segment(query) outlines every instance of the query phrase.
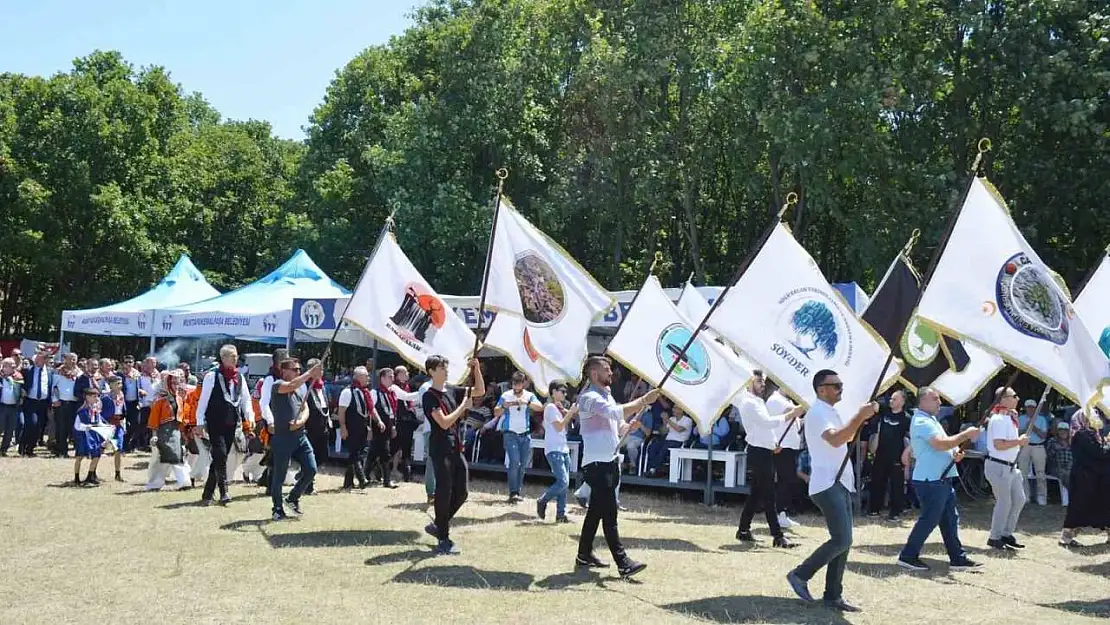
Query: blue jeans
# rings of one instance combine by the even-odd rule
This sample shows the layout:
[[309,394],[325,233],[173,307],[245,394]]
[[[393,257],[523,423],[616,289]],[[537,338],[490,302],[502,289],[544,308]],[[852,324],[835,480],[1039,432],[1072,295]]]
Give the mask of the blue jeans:
[[422,433],[424,446],[425,466],[424,472],[426,494],[429,498],[434,497],[436,490],[436,483],[435,474],[429,453],[430,431],[426,431]]
[[303,430],[289,434],[277,434],[271,438],[272,467],[271,472],[271,491],[272,505],[275,512],[283,509],[282,492],[290,461],[295,459],[301,467],[296,483],[288,496],[291,501],[296,502],[312,483],[317,471],[317,462],[311,445]]
[[527,461],[531,450],[529,433],[519,434],[512,432],[503,432],[503,442],[509,459],[508,478],[509,495],[521,493]]
[[569,454],[564,452],[547,452],[546,457],[556,481],[545,492],[540,498],[540,503],[545,504],[554,499],[557,505],[556,517],[564,517],[566,512],[566,505],[569,482],[570,458]]
[[657,471],[669,456],[669,450],[681,447],[682,443],[678,441],[656,440],[649,446],[648,453],[648,462],[647,471],[652,472]]
[[966,555],[958,536],[958,527],[959,515],[956,506],[956,496],[950,480],[932,481],[920,481],[914,480],[912,484],[921,505],[920,514],[899,557],[906,560],[919,558],[924,543],[935,528],[939,525],[942,536],[950,561],[954,563],[962,560]]
[[798,577],[806,581],[811,580],[822,567],[826,567],[826,579],[824,595],[825,600],[833,601],[842,598],[842,581],[849,551],[852,545],[853,523],[852,494],[838,481],[830,488],[812,495],[811,500],[821,509],[831,538],[820,546],[801,564],[794,571]]

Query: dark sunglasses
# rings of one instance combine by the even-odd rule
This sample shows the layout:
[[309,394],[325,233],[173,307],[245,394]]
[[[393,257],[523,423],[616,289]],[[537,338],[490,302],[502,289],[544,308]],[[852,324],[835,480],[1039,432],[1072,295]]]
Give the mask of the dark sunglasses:
[[820,387],[824,387],[826,386],[835,388],[837,390],[843,390],[844,383],[840,382],[834,383],[823,383],[818,386]]

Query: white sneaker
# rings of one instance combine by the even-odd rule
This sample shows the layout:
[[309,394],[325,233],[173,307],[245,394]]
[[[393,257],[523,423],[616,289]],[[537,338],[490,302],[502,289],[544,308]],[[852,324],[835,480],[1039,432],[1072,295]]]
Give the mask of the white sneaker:
[[801,525],[787,516],[785,512],[780,512],[778,515],[778,523],[782,529],[791,529],[796,527]]

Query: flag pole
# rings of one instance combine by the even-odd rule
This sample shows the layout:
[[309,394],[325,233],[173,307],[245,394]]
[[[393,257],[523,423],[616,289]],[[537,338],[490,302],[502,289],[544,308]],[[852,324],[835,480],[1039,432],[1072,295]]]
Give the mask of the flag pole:
[[494,209],[480,293],[480,299],[477,313],[478,317],[472,356],[477,357],[480,341],[479,335],[483,327],[485,303],[488,289],[488,281],[491,268],[492,254],[497,231],[497,227],[503,193],[503,185],[509,174],[508,169],[503,167],[496,170],[495,175],[497,179],[497,190],[494,202]]
[[[746,271],[780,223],[783,215],[789,208],[798,203],[798,194],[791,191],[787,196],[785,202],[776,214],[774,219],[768,226],[757,241],[748,252],[732,278],[715,300],[699,324],[694,328],[689,338],[675,357],[657,386],[657,388],[662,389],[700,333],[702,328],[706,327],[710,318],[721,304],[732,287],[736,284]],[[624,443],[627,435],[618,442],[618,450]]]
[[[921,285],[914,304],[911,309],[911,315],[902,321],[896,336],[901,337],[905,332],[913,316],[919,307],[931,279],[937,267],[962,211],[962,207],[978,175],[979,168],[983,155],[991,150],[992,145],[989,139],[983,138],[977,143],[977,154],[970,169],[970,175],[955,209],[951,211],[946,227],[933,254],[926,272],[922,278]],[[872,401],[880,392],[885,375],[894,358],[894,349],[891,348],[885,363],[880,371],[871,394]],[[835,484],[840,480],[851,456],[851,448],[847,451],[833,482]],[[855,431],[852,440],[852,444],[857,444],[862,427]]]
[[[642,288],[636,291],[625,312],[620,315],[617,328],[614,332],[614,336],[619,332],[627,317],[627,312],[631,310],[638,298]],[[654,274],[655,267],[663,261],[663,256],[661,252],[657,250],[654,255],[653,260],[648,269],[646,279]],[[589,379],[584,375],[577,392],[581,393],[584,388],[589,384]],[[616,310],[620,311],[620,305],[618,302]],[[618,448],[623,445],[624,439],[622,439]]]
[[[396,208],[387,216],[374,247],[369,256],[352,293],[351,298],[357,293],[366,275],[366,269],[372,261],[380,247],[386,236],[393,231]],[[346,309],[343,314],[337,319],[334,331],[328,342],[321,358],[321,367],[325,366],[330,355],[331,350],[342,324]],[[349,306],[350,300],[347,301]]]

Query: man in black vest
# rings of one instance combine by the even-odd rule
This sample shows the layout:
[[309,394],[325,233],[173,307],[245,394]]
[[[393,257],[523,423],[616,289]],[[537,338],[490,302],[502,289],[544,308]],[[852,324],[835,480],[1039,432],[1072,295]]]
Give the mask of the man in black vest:
[[269,408],[274,420],[271,440],[272,466],[270,490],[273,507],[271,516],[275,522],[287,519],[282,502],[282,489],[291,459],[296,459],[301,468],[297,476],[297,481],[286,501],[296,514],[301,514],[299,503],[301,495],[306,492],[317,472],[315,456],[304,427],[310,417],[306,400],[308,389],[305,383],[322,378],[322,365],[318,362],[306,372],[302,374],[299,361],[294,358],[285,358],[279,365],[281,379],[273,384]]
[[411,460],[415,433],[419,429],[421,422],[415,411],[415,407],[412,401],[406,401],[396,393],[400,392],[407,395],[410,391],[409,384],[409,374],[407,368],[402,365],[394,368],[394,383],[390,390],[398,401],[396,405],[395,422],[397,434],[391,445],[394,458],[397,460],[404,482],[412,481]]
[[227,458],[234,441],[234,433],[245,421],[253,426],[254,418],[251,397],[245,380],[238,370],[238,353],[234,345],[224,345],[220,350],[220,366],[204,375],[201,394],[197,408],[197,433],[203,441],[207,441],[212,458],[209,474],[203,490],[201,503],[208,506],[212,501],[215,490],[219,489],[221,506],[231,502],[227,489]]
[[369,387],[369,371],[362,366],[354,368],[352,384],[341,392],[338,401],[338,419],[340,426],[341,438],[347,442],[348,464],[343,489],[350,492],[357,478],[359,490],[365,488],[367,483],[365,468],[368,452],[369,425],[374,402]]
[[384,368],[379,371],[379,382],[377,387],[374,391],[374,402],[375,416],[371,429],[371,441],[367,472],[375,465],[380,470],[384,487],[392,489],[397,487],[392,481],[392,468],[391,441],[397,434],[395,419],[397,407],[397,399],[392,390],[394,379],[393,370],[389,368]]

